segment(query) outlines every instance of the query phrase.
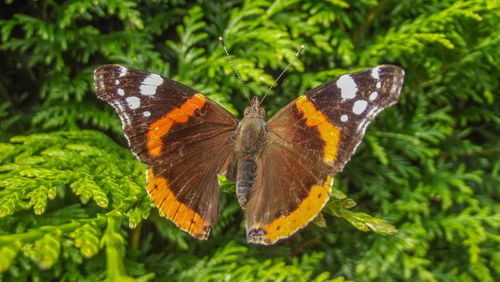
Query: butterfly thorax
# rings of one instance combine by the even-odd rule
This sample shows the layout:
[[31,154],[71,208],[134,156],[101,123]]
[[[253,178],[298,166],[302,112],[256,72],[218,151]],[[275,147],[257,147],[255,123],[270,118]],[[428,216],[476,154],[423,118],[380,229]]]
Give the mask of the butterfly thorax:
[[266,123],[264,119],[265,111],[260,107],[258,98],[254,97],[251,102],[251,105],[244,110],[244,118],[238,123],[237,134],[235,145],[235,151],[237,155],[236,174],[237,197],[241,207],[245,207],[254,182],[257,165],[256,164],[256,160],[263,147],[265,141]]
[[264,117],[265,113],[263,108],[260,107],[258,98],[254,97],[251,102],[251,105],[245,109],[243,119],[239,122],[237,130],[236,148],[236,152],[240,154],[250,153],[254,153],[258,152],[260,144],[258,144],[262,142],[262,137],[265,131],[265,122]]

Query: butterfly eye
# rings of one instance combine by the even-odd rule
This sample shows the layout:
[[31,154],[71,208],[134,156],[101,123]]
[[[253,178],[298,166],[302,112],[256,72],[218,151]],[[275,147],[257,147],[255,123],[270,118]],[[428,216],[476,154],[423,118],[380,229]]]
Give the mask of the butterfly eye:
[[259,107],[260,109],[261,114],[262,112],[262,117],[266,116],[265,115],[265,109],[263,107]]

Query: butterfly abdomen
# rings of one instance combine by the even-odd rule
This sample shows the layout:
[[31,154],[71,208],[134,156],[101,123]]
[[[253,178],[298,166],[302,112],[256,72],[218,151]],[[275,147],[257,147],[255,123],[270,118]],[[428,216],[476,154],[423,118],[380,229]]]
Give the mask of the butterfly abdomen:
[[255,160],[255,156],[248,154],[241,156],[237,163],[236,192],[239,204],[243,208],[245,207],[249,197],[251,189],[254,184],[255,174],[257,168],[257,164]]

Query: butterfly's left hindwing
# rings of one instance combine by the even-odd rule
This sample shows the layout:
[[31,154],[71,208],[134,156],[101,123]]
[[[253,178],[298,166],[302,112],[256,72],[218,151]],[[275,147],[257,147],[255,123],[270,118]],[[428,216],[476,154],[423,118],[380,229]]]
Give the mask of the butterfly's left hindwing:
[[227,148],[233,147],[233,136],[238,120],[223,108],[195,90],[176,82],[152,73],[117,65],[106,65],[96,69],[94,75],[97,92],[97,96],[113,106],[121,119],[125,134],[132,150],[142,162],[150,166],[147,173],[147,189],[159,209],[181,229],[198,238],[206,239],[218,216],[220,208],[220,188],[216,175],[222,172],[230,152]]

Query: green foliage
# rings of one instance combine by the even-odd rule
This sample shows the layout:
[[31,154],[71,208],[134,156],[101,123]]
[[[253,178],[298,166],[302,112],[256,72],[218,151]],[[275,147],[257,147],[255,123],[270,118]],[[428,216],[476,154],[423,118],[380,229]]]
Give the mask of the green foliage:
[[[125,242],[121,233],[121,224],[129,210],[135,217],[129,217],[129,225],[137,226],[143,218],[147,217],[153,205],[149,198],[145,197],[143,171],[145,167],[134,159],[126,148],[120,147],[103,134],[93,131],[76,131],[34,135],[13,138],[11,144],[2,144],[2,162],[0,180],[0,211],[2,231],[0,238],[2,257],[0,268],[5,271],[12,263],[19,251],[36,263],[42,270],[54,267],[56,263],[62,267],[61,256],[70,256],[65,264],[81,264],[82,258],[91,259],[105,247],[108,257],[116,264],[123,260],[120,254]],[[125,275],[123,271],[109,274],[108,277],[117,277]],[[23,278],[23,274],[12,275]],[[143,215],[138,219],[137,214]],[[12,267],[25,267],[13,265]]]
[[278,258],[268,259],[261,261],[254,257],[247,254],[248,248],[241,246],[237,246],[232,243],[230,243],[219,250],[209,258],[203,258],[200,260],[187,271],[182,272],[178,279],[185,281],[225,281],[229,280],[240,281],[261,281],[271,278],[278,280],[301,281],[324,281],[341,282],[345,280],[341,277],[334,279],[328,279],[329,273],[321,273],[313,278],[311,269],[315,269],[315,265],[320,263],[323,257],[322,253],[313,253],[310,255],[304,255],[302,260],[294,259],[290,264],[286,264],[283,258]]
[[[498,75],[500,71],[500,2],[492,0],[400,1],[298,1],[114,1],[75,0],[67,1],[2,2],[0,12],[0,143],[0,189],[0,271],[3,280],[165,280],[275,280],[357,280],[494,281],[500,277],[500,208],[497,190],[500,185],[500,99]],[[234,185],[223,181],[223,212],[208,241],[201,242],[187,236],[158,215],[144,189],[144,166],[134,159],[121,137],[122,129],[112,109],[94,97],[92,69],[106,63],[118,63],[156,72],[197,89],[236,114],[241,112],[248,102],[216,37],[223,36],[251,95],[262,95],[303,43],[307,48],[264,103],[269,116],[303,92],[344,73],[383,63],[391,63],[403,66],[408,74],[400,103],[385,111],[370,127],[363,143],[343,173],[337,175],[333,196],[322,217],[290,239],[268,248],[246,245],[242,213],[234,196]],[[108,132],[113,139],[90,128]]]

